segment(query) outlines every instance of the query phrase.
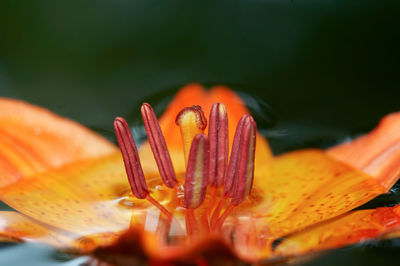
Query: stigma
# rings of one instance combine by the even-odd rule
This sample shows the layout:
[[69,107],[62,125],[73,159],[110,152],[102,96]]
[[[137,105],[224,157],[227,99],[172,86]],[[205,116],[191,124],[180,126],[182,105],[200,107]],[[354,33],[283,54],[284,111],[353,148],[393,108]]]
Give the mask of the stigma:
[[[204,133],[207,127],[207,120],[201,107],[197,106],[186,107],[177,114],[175,122],[181,133],[186,169],[183,180],[177,178],[164,136],[152,107],[148,103],[144,103],[141,108],[141,112],[147,137],[162,181],[167,188],[177,191],[182,190],[184,200],[170,199],[179,204],[184,211],[186,232],[188,236],[194,236],[200,233],[217,232],[222,228],[226,219],[231,215],[232,211],[250,195],[253,183],[257,128],[254,119],[248,114],[243,115],[237,125],[230,153],[228,139],[228,117],[226,108],[223,103],[215,103],[210,110],[208,125],[208,134]],[[141,164],[138,151],[129,126],[125,119],[117,117],[114,122],[115,133],[121,151],[128,180],[133,196],[139,199],[148,201],[160,210],[167,218],[168,224],[172,223],[174,210],[169,210],[151,196],[151,192],[148,188]],[[207,197],[211,199],[201,208]],[[171,195],[178,197],[179,192]]]

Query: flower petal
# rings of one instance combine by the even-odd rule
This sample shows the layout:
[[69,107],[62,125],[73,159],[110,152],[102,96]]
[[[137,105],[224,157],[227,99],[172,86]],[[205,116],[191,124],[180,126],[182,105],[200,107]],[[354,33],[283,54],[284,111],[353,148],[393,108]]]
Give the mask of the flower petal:
[[[179,129],[174,122],[177,114],[184,108],[188,106],[197,105],[201,106],[207,119],[208,119],[212,105],[217,102],[225,104],[228,113],[229,133],[229,142],[231,147],[236,126],[242,115],[249,112],[242,101],[234,92],[227,88],[221,86],[213,87],[210,91],[206,91],[203,87],[197,84],[190,84],[178,92],[167,108],[165,112],[159,119],[160,126],[164,134],[175,170],[179,174],[184,173],[185,167],[183,152],[183,147]],[[150,174],[156,173],[157,169],[149,144],[146,142],[140,147],[140,156],[142,158],[142,165],[145,173]],[[257,135],[256,165],[261,165],[273,157],[266,139],[265,140],[261,135]],[[204,132],[208,132],[207,128]]]
[[400,112],[387,115],[381,121],[377,128],[376,128],[368,134],[356,139],[353,141],[344,143],[328,150],[327,153],[331,156],[354,167],[363,171],[378,179],[387,190],[391,188],[397,180],[400,175]]
[[116,148],[108,141],[78,124],[70,120],[58,116],[45,109],[20,101],[11,99],[0,98],[0,187],[13,183],[24,177],[45,171],[46,169],[58,167],[80,160],[100,157],[115,152]]
[[374,238],[400,228],[400,210],[397,205],[396,207],[390,207],[378,208],[375,210],[365,210],[355,211],[324,222],[306,229],[298,233],[289,236],[282,241],[277,247],[275,253],[279,255],[298,255],[308,252],[329,249],[351,244],[364,240]]
[[[131,194],[120,152],[105,157],[78,162],[27,177],[0,189],[0,199],[10,206],[46,228],[64,232],[75,241],[71,243],[66,243],[68,248],[74,248],[84,251],[89,251],[100,245],[107,244],[118,236],[123,231],[129,228],[133,224],[145,224],[149,222],[154,222],[154,219],[148,219],[148,213],[158,212],[157,208],[147,201],[129,197]],[[160,187],[161,179],[148,179],[149,189],[153,190],[152,195],[167,207],[174,191],[154,188]]]
[[0,211],[0,236],[6,237],[13,241],[28,240],[36,241],[58,247],[72,246],[73,242],[73,238],[67,236],[67,232],[62,232],[55,229],[47,226],[43,224],[36,222],[28,217],[16,212],[12,211]]
[[27,177],[0,189],[0,199],[13,208],[22,213],[40,222],[73,232],[80,236],[88,234],[93,234],[103,232],[124,230],[129,227],[132,211],[130,207],[125,207],[118,203],[123,194],[129,187],[120,154],[117,153],[108,157],[78,162],[59,168],[46,171],[37,175]]
[[[384,192],[384,188],[375,179],[364,173],[335,160],[328,156],[323,151],[315,150],[304,150],[290,153],[279,156],[271,162],[263,167],[256,168],[254,190],[251,195],[249,203],[256,204],[254,217],[263,217],[260,222],[270,231],[272,236],[279,237],[344,213],[368,201]],[[245,200],[242,205],[247,205]]]

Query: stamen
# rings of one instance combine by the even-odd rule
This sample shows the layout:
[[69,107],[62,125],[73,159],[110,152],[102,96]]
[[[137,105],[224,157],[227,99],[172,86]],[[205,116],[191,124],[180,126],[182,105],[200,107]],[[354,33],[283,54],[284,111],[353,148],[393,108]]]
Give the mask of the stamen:
[[227,112],[224,104],[220,103],[214,103],[210,112],[208,137],[209,136],[210,153],[209,184],[213,186],[221,187],[223,185],[227,167],[229,149],[228,138],[228,121]]
[[212,215],[211,220],[211,228],[214,228],[216,224],[221,211],[223,206],[225,202],[229,197],[233,196],[235,184],[235,180],[237,180],[236,176],[238,164],[239,153],[239,149],[241,141],[241,137],[244,123],[246,119],[249,115],[248,114],[244,114],[239,121],[236,128],[231,151],[228,169],[224,181],[224,185],[223,196],[220,200],[217,206]]
[[217,195],[217,187],[213,186],[215,187],[211,187],[210,198],[211,199],[206,209],[203,213],[201,217],[201,223],[204,230],[204,231],[209,232],[210,230],[209,220],[209,216],[210,216],[212,211],[215,204],[215,200]]
[[225,220],[233,210],[235,206],[231,203],[224,212],[218,220],[215,225],[215,228],[212,229],[220,229],[222,227],[223,223]]
[[194,106],[185,108],[179,112],[176,118],[175,122],[180,128],[181,133],[182,137],[183,145],[185,159],[185,163],[188,164],[190,148],[192,144],[194,137],[198,134],[202,134],[207,125],[207,121],[202,110],[200,106],[194,105]]
[[[256,145],[256,124],[253,118],[250,115],[246,114],[241,117],[236,129],[227,174],[224,183],[224,187],[223,196],[220,201],[212,216],[211,223],[211,228],[213,229],[221,227],[225,219],[232,211],[234,207],[238,205],[250,194],[253,182],[254,172],[255,149]],[[224,203],[228,197],[231,198],[231,202],[220,218],[217,219]]]
[[[224,104],[220,103],[214,103],[210,112],[208,137],[209,135],[210,155],[209,178],[209,185],[211,186],[211,190],[209,206],[206,209],[201,218],[203,228],[208,232],[210,228],[209,223],[209,217],[215,204],[215,200],[217,193],[217,188],[223,185],[225,174],[226,174],[229,150],[228,121],[227,111]],[[215,222],[218,217],[220,209],[214,218]],[[213,223],[213,217],[211,217],[211,227]]]
[[184,187],[184,197],[183,206],[188,209],[194,209],[201,205],[205,197],[208,180],[209,154],[209,145],[207,136],[203,134],[197,134],[193,140],[190,151]]
[[213,230],[214,229],[216,224],[217,224],[218,218],[222,209],[223,209],[225,203],[228,198],[228,196],[223,196],[218,203],[218,204],[213,213],[210,222],[210,226]]
[[234,191],[232,188],[234,187],[235,177],[237,173],[238,164],[239,152],[240,145],[243,128],[243,126],[246,120],[249,115],[248,114],[244,114],[239,121],[235,131],[234,140],[233,138],[232,148],[230,156],[229,166],[228,167],[227,174],[224,181],[224,188],[223,195],[226,196],[232,196],[232,195]]
[[117,139],[122,155],[129,183],[131,187],[132,192],[136,198],[141,199],[146,199],[156,207],[164,214],[167,216],[169,225],[173,217],[171,213],[160,204],[159,202],[149,195],[149,193],[141,165],[137,149],[131,132],[129,126],[124,118],[116,117],[114,123],[114,127]]
[[149,195],[146,198],[146,199],[159,209],[163,214],[167,216],[167,218],[171,221],[173,217],[173,215],[164,207],[155,199]]
[[232,199],[231,204],[236,206],[242,202],[250,193],[252,188],[254,175],[255,147],[256,149],[256,134],[257,130],[255,120],[250,116],[248,116],[245,121],[243,127],[240,144],[239,151],[239,155],[237,173],[237,181],[235,187],[235,192],[231,197]]
[[149,194],[147,186],[141,165],[136,146],[129,127],[125,119],[120,117],[116,117],[114,123],[114,127],[117,139],[122,155],[129,183],[131,187],[132,192],[137,198],[142,199],[146,198]]
[[154,112],[152,107],[147,103],[143,103],[141,108],[141,112],[146,132],[147,133],[149,142],[161,176],[163,181],[166,186],[172,188],[176,186],[177,182],[175,173],[167,146],[156,116]]
[[198,228],[193,209],[187,209],[185,215],[186,224],[187,228],[187,234],[190,235],[196,235],[198,232]]

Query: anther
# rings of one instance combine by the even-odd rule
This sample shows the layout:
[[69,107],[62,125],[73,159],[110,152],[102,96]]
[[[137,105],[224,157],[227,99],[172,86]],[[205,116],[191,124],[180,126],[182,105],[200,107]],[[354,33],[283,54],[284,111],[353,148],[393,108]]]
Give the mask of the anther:
[[[253,118],[249,115],[245,114],[240,119],[235,132],[229,164],[226,177],[224,181],[224,186],[223,197],[220,201],[212,216],[211,223],[211,228],[213,229],[220,228],[227,217],[232,211],[234,207],[238,205],[250,194],[253,182],[254,174],[255,146],[256,148],[256,124]],[[219,219],[218,216],[227,198],[231,198],[230,203]]]
[[147,186],[141,165],[137,149],[129,127],[125,119],[120,117],[116,117],[114,121],[114,128],[117,139],[122,155],[129,183],[131,187],[132,192],[137,198],[142,199],[146,198],[149,194]]
[[187,168],[185,181],[184,188],[184,197],[183,206],[188,209],[194,209],[200,206],[204,200],[206,192],[208,182],[208,178],[209,170],[208,172],[209,162],[209,145],[207,136],[203,134],[197,134],[194,138],[191,146]]
[[224,182],[224,188],[223,195],[226,196],[232,196],[234,192],[235,181],[238,167],[239,151],[241,143],[241,140],[243,129],[245,122],[249,116],[248,114],[244,114],[239,121],[236,128],[234,137],[232,145],[232,148],[230,156],[229,164],[226,176]]
[[149,193],[141,165],[137,149],[131,132],[129,126],[124,118],[118,117],[114,119],[114,128],[119,146],[121,151],[129,183],[133,194],[136,198],[141,199],[145,199],[152,203],[156,207],[164,214],[168,217],[169,224],[171,222],[173,217],[171,213],[166,209],[156,200],[149,195]]
[[147,103],[143,103],[141,108],[141,112],[145,128],[151,148],[159,170],[159,172],[163,181],[166,186],[172,188],[176,186],[177,182],[175,173],[167,146],[156,116],[151,105]]
[[210,112],[209,123],[209,129],[208,134],[209,138],[210,152],[209,180],[209,185],[214,186],[220,187],[223,185],[227,167],[229,148],[228,125],[228,118],[226,109],[224,104],[220,103],[215,103],[212,107]]
[[238,156],[236,172],[236,178],[234,189],[234,193],[230,195],[231,199],[232,199],[231,204],[236,205],[240,204],[250,193],[252,188],[254,175],[255,147],[256,149],[256,134],[257,130],[255,121],[249,114],[244,120],[243,126],[241,130],[241,134],[240,141],[238,149]]
[[194,106],[185,108],[179,112],[176,118],[175,122],[180,128],[182,138],[186,165],[188,163],[190,147],[194,138],[197,134],[202,134],[207,125],[207,121],[202,110],[200,106],[194,105]]

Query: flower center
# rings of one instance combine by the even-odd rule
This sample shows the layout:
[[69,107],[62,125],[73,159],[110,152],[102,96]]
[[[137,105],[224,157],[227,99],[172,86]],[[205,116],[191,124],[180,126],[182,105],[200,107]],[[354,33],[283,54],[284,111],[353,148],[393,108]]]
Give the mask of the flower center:
[[[228,135],[228,120],[226,108],[222,103],[215,103],[210,112],[208,132],[208,136],[203,133],[208,123],[200,106],[187,107],[177,114],[175,123],[179,126],[182,138],[186,165],[185,181],[182,187],[178,182],[167,147],[164,137],[153,109],[149,104],[143,103],[141,111],[149,143],[159,170],[161,178],[167,189],[173,189],[175,197],[179,197],[180,192],[183,188],[183,201],[177,198],[172,200],[183,208],[185,213],[185,223],[187,235],[194,237],[200,233],[215,232],[221,230],[227,217],[231,214],[234,208],[243,202],[251,192],[253,182],[256,139],[256,124],[253,118],[248,114],[243,115],[238,123],[229,158]],[[139,155],[129,127],[125,119],[117,117],[114,122],[114,128],[123,159],[132,194],[138,199],[145,199],[159,209],[166,218],[167,231],[173,221],[174,217],[171,211],[150,195],[140,161]],[[209,198],[207,205],[202,207],[206,197]],[[203,213],[197,213],[200,208]]]

